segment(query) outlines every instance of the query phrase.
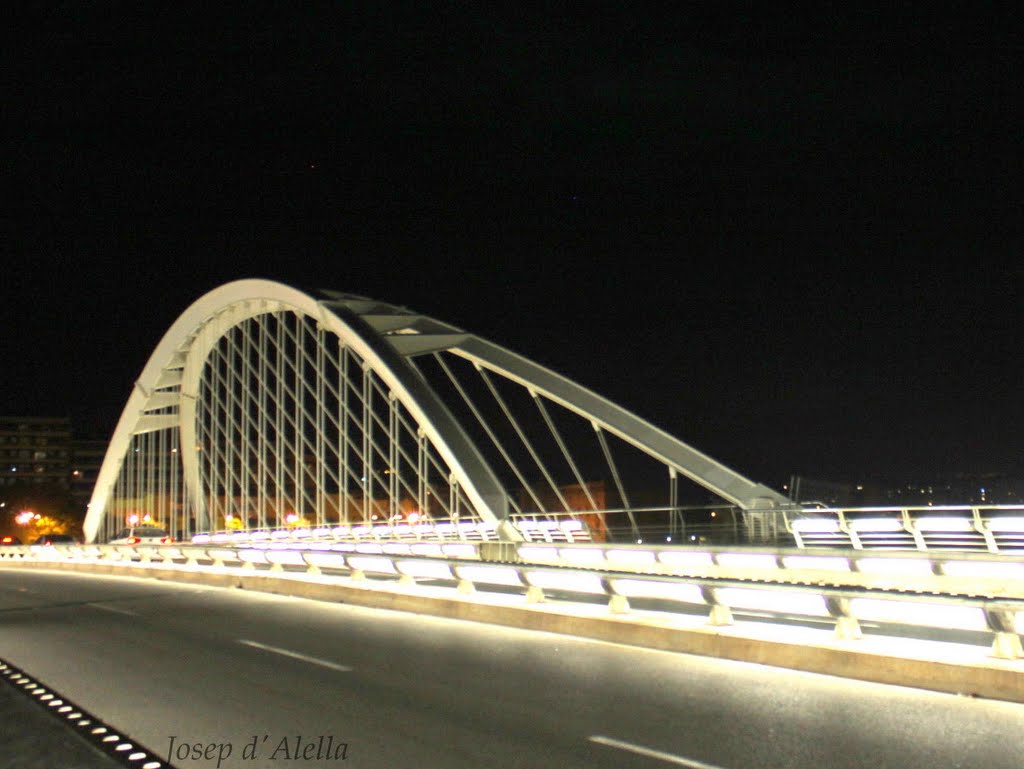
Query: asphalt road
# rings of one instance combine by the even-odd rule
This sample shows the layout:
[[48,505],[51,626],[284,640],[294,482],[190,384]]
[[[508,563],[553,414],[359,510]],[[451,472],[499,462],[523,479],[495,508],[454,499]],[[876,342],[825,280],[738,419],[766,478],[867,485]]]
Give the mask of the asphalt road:
[[980,700],[511,629],[239,591],[108,577],[0,570],[0,655],[181,767],[284,769],[295,767],[374,767],[396,769],[512,767],[682,767],[732,769],[850,767],[1020,769],[1024,762],[1024,705]]

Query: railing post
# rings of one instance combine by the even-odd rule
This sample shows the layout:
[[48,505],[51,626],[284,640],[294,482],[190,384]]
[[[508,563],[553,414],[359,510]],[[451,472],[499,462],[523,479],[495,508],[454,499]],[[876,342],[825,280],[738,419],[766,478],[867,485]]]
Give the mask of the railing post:
[[1007,606],[992,605],[983,607],[987,625],[994,633],[992,656],[1001,659],[1016,660],[1024,657],[1024,650],[1020,636],[1016,630],[1015,609]]
[[840,640],[860,640],[863,634],[857,619],[851,612],[849,600],[845,597],[825,594],[824,598],[827,609],[832,617],[836,620],[835,637]]
[[608,606],[610,612],[614,614],[624,614],[629,613],[630,609],[628,597],[617,593],[611,580],[606,577],[601,577],[601,583],[606,593],[610,596]]
[[701,586],[700,590],[704,599],[710,606],[710,611],[707,624],[713,626],[726,626],[734,624],[730,608],[726,605],[720,602],[717,595],[717,591],[714,587]]

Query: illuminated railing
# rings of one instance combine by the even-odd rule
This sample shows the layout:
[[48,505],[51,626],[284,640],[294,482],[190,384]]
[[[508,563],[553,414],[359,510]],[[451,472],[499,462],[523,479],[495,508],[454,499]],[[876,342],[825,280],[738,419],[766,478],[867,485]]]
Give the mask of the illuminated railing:
[[[277,529],[238,531],[222,531],[195,535],[192,539],[193,544],[227,543],[241,544],[271,541],[370,542],[495,542],[500,540],[496,525],[483,521],[446,522],[364,526],[332,526],[307,529]],[[582,521],[569,518],[557,520],[519,521],[513,524],[527,542],[557,542],[574,543],[591,541],[589,529]]]
[[837,553],[829,551],[648,548],[624,546],[566,545],[448,542],[264,542],[258,545],[100,546],[7,547],[0,550],[0,562],[7,564],[70,562],[184,570],[245,570],[249,572],[290,573],[299,580],[332,573],[356,582],[371,576],[409,586],[421,581],[454,585],[461,594],[473,594],[478,589],[520,589],[530,603],[559,595],[606,596],[611,613],[630,612],[630,599],[658,599],[707,613],[709,625],[732,625],[734,610],[776,614],[779,621],[807,618],[834,621],[836,639],[853,640],[862,637],[862,621],[877,622],[992,634],[992,655],[1006,659],[1024,658],[1020,636],[1024,629],[1024,564],[1018,559],[983,554]]
[[[604,532],[608,542],[662,543],[669,546],[720,543],[743,544],[751,540],[744,535],[745,519],[756,519],[761,528],[769,524],[776,533],[771,539],[778,545],[804,548],[833,548],[847,550],[969,551],[995,553],[1024,553],[1024,506],[934,506],[916,507],[825,508],[792,510],[736,511],[726,507],[711,512],[721,517],[699,521],[676,519],[674,526],[642,525],[630,531],[630,536],[616,536],[615,510],[602,514],[609,527]],[[197,544],[222,543],[257,543],[263,541],[324,541],[493,542],[501,539],[496,525],[482,521],[431,522],[215,532],[197,535],[191,540]],[[517,516],[509,522],[525,543],[585,543],[601,541],[584,521],[571,517]]]
[[797,547],[829,547],[862,549],[898,549],[924,551],[941,550],[965,550],[995,553],[1024,552],[1024,506],[954,506],[835,508],[806,509],[796,513],[784,511],[786,530],[792,535]]

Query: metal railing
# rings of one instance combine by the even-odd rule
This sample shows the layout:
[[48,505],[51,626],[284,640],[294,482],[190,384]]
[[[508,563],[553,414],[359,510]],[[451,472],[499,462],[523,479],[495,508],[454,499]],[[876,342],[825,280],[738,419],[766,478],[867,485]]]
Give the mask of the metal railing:
[[1024,554],[1024,505],[990,506],[951,505],[945,506],[907,507],[825,508],[801,511],[798,515],[784,510],[786,530],[793,536],[797,547],[820,546],[859,549],[904,549],[921,551],[942,550],[970,550],[997,553],[1006,552]]
[[461,594],[471,595],[478,589],[520,590],[531,603],[558,595],[605,596],[611,613],[630,612],[630,599],[652,599],[706,611],[709,625],[731,625],[734,611],[754,611],[785,618],[814,618],[834,622],[836,639],[853,640],[861,637],[863,621],[992,634],[992,656],[1010,660],[1024,657],[1020,635],[1024,630],[1024,564],[1018,559],[975,553],[916,554],[721,548],[697,549],[608,545],[549,545],[488,542],[268,542],[237,545],[122,546],[98,545],[4,547],[0,551],[1,564],[70,562],[151,568],[282,573],[290,570],[295,578],[315,579],[332,574],[357,582],[372,576],[410,586],[422,581],[454,585]]
[[[822,547],[848,550],[968,551],[1024,555],[1024,506],[962,506],[771,509],[743,511],[729,506],[678,509],[656,508],[629,510],[640,525],[628,520],[624,509],[585,514],[600,519],[600,526],[571,515],[517,515],[509,522],[526,543],[584,543],[589,542],[681,545],[768,545],[801,549]],[[251,529],[196,534],[191,540],[196,544],[250,543],[288,541],[325,541],[490,542],[502,539],[495,524],[477,520],[454,522],[385,523],[370,525],[337,525],[309,528]]]

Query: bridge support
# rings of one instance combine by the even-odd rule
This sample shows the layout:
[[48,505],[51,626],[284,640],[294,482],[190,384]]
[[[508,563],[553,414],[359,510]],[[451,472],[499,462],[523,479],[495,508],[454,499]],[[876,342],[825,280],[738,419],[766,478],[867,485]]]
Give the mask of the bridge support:
[[852,613],[848,599],[842,596],[832,595],[825,597],[826,607],[832,617],[836,619],[835,636],[838,640],[858,640],[862,638],[862,632],[858,620]]
[[1016,609],[1011,606],[992,606],[985,609],[986,622],[995,635],[992,648],[992,656],[1001,659],[1014,660],[1024,658],[1024,648],[1016,628]]

